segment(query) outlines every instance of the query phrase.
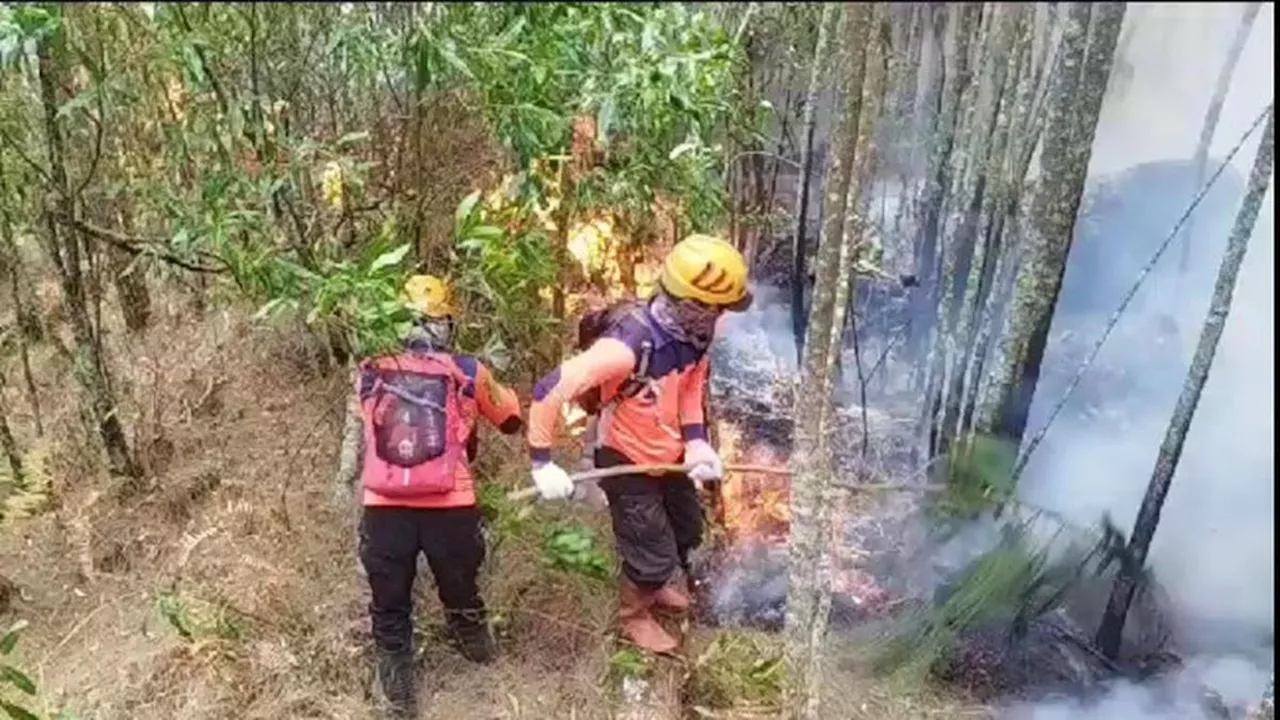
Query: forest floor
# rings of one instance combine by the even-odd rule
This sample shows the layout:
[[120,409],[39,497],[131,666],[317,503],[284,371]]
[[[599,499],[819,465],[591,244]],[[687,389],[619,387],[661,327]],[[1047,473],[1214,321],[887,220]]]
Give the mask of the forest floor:
[[[95,441],[84,430],[68,365],[44,345],[35,361],[46,430],[45,438],[19,437],[32,452],[33,491],[48,507],[0,523],[0,568],[17,589],[8,608],[0,607],[0,625],[28,620],[16,659],[42,690],[34,709],[45,718],[67,709],[83,720],[126,718],[329,718],[351,720],[376,717],[363,583],[355,556],[355,508],[330,500],[348,383],[341,373],[321,373],[296,328],[254,325],[247,309],[194,312],[184,298],[156,295],[153,327],[128,341],[122,328],[109,328],[113,376],[132,441],[149,472],[144,489],[130,493],[105,473]],[[499,631],[502,659],[488,668],[469,665],[440,641],[440,613],[428,580],[417,587],[428,718],[608,718],[618,704],[620,663],[613,632],[613,583],[548,567],[542,545],[546,529],[569,520],[598,528],[603,551],[610,552],[605,516],[584,508],[530,506],[495,522],[484,588]],[[769,710],[725,707],[753,704],[735,696],[763,658],[778,656],[778,638],[754,633],[749,659],[706,651],[717,637],[741,631],[693,629],[687,661],[658,666],[677,685],[685,716],[737,718],[773,716]],[[947,699],[891,690],[844,666],[832,676],[830,717],[880,719],[980,716]],[[491,434],[482,438],[481,476],[505,489],[526,483],[520,444]],[[26,412],[25,398],[10,383],[11,407]]]

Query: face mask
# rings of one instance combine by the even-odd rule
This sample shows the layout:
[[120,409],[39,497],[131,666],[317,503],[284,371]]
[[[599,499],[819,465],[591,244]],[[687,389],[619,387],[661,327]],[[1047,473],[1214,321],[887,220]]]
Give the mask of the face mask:
[[709,345],[714,335],[716,323],[722,312],[717,308],[690,300],[673,298],[665,293],[659,293],[654,299],[650,306],[653,317],[667,332],[676,338],[704,348]]
[[442,350],[448,348],[451,344],[453,329],[452,319],[421,318],[415,322],[405,343],[411,347],[423,347],[433,350]]

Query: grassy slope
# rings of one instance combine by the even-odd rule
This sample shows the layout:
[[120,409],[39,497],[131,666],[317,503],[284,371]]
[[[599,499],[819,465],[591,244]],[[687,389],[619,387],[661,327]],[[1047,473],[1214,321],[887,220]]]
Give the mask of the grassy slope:
[[[145,459],[156,471],[151,490],[136,498],[117,498],[79,424],[67,368],[46,357],[38,364],[49,431],[44,447],[54,509],[32,518],[8,520],[0,530],[0,565],[22,594],[2,623],[25,617],[31,624],[20,647],[19,662],[43,688],[44,711],[69,706],[85,718],[360,718],[370,716],[368,644],[362,580],[355,560],[354,511],[329,505],[346,380],[310,370],[292,332],[250,329],[244,312],[225,312],[195,321],[174,308],[140,340],[111,349],[126,420]],[[540,547],[543,509],[503,536],[489,567],[487,596],[502,623],[504,660],[492,668],[475,669],[433,641],[439,609],[427,582],[419,585],[427,677],[441,717],[593,717],[604,704],[600,680],[606,672],[611,599],[607,584],[546,570]],[[499,482],[522,482],[519,453],[506,449],[506,456],[488,464]]]
[[[155,481],[142,496],[118,499],[80,425],[68,369],[50,354],[37,362],[49,433],[43,444],[23,435],[25,447],[37,447],[51,486],[49,512],[0,525],[0,565],[22,594],[0,624],[22,617],[32,623],[20,647],[19,662],[43,688],[39,710],[73,709],[83,718],[328,718],[354,720],[375,716],[363,582],[355,559],[354,507],[333,507],[328,497],[336,460],[346,379],[316,372],[296,331],[251,326],[245,311],[220,311],[194,319],[176,298],[158,299],[157,321],[144,337],[110,348],[126,421]],[[540,543],[546,528],[569,519],[600,526],[605,518],[582,510],[507,507],[495,530],[498,543],[486,569],[486,596],[499,623],[503,658],[493,667],[477,668],[460,659],[441,642],[438,608],[429,583],[419,583],[421,644],[432,718],[604,718],[619,695],[612,634],[613,584],[548,569]],[[663,701],[671,705],[681,693],[688,712],[719,718],[769,717],[776,690],[759,676],[760,662],[776,655],[777,637],[695,628],[686,661],[658,665]],[[843,648],[835,648],[828,716],[869,720],[978,716],[962,706],[939,698],[886,687],[862,673]],[[488,435],[481,474],[506,487],[525,482],[520,445]],[[16,387],[10,404],[25,407]]]

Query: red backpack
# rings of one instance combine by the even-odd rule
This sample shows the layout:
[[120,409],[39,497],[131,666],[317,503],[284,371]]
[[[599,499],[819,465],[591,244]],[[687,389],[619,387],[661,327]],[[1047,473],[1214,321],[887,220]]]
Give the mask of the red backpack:
[[455,490],[455,475],[459,462],[465,461],[466,431],[459,394],[470,381],[447,354],[407,354],[367,360],[360,364],[361,383],[368,391],[360,395],[365,427],[366,450],[364,459],[363,482],[366,489],[384,497],[400,499],[445,494]]

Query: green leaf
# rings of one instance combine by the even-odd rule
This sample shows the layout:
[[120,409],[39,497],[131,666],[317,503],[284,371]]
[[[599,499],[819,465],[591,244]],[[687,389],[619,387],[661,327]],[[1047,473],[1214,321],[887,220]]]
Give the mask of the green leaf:
[[4,710],[12,720],[39,720],[38,716],[23,708],[14,704],[3,701],[0,701],[0,709]]
[[17,6],[13,11],[13,19],[25,39],[39,39],[54,32],[58,29],[60,19],[55,6],[55,13],[51,13],[46,9],[37,5],[25,3]]
[[33,681],[20,671],[10,666],[4,665],[0,665],[0,680],[6,681],[11,684],[19,690],[29,695],[36,695],[36,687]]
[[670,160],[675,160],[684,155],[697,149],[700,145],[695,141],[687,141],[677,146],[669,153],[668,158]]
[[472,228],[467,234],[466,240],[473,240],[483,242],[491,242],[501,240],[504,236],[504,231],[500,228],[487,225],[482,225]]
[[335,144],[340,147],[353,144],[367,140],[370,135],[368,131],[360,131],[346,134],[337,140]]
[[602,145],[607,146],[614,125],[616,120],[616,108],[612,98],[606,98],[602,103],[597,115],[597,137]]
[[259,321],[277,313],[283,308],[291,304],[291,299],[281,297],[272,299],[261,307],[253,316],[253,321]]
[[94,99],[98,91],[98,86],[92,86],[82,91],[58,108],[56,115],[59,118],[64,118],[70,116],[73,112],[87,108]]
[[463,237],[465,228],[470,220],[481,197],[481,190],[476,190],[463,199],[455,211],[455,237]]
[[369,268],[370,272],[375,272],[384,268],[399,265],[410,250],[410,244],[406,243],[398,247],[377,257],[371,264]]
[[28,623],[24,620],[20,620],[15,623],[9,629],[0,639],[0,655],[10,655],[16,647],[21,631],[27,627]]
[[451,39],[438,45],[438,51],[447,64],[460,74],[469,79],[474,80],[475,77],[472,71],[458,55],[456,43]]

